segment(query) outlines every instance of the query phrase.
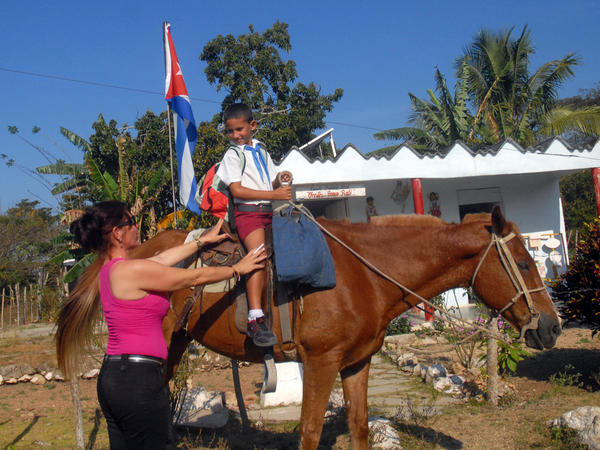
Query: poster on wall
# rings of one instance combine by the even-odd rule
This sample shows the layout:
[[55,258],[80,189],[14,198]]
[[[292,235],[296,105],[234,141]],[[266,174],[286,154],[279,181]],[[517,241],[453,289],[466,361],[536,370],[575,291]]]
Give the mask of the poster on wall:
[[564,240],[561,233],[531,233],[521,235],[531,255],[542,278],[548,281],[552,281],[558,279],[561,274],[565,272],[567,265],[567,259],[565,253]]

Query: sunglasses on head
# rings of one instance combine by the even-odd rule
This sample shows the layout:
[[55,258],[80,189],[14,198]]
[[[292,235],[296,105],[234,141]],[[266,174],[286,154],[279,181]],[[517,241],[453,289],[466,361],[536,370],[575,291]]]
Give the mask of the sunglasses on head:
[[117,227],[136,226],[136,220],[134,216],[130,216],[126,221],[121,222],[116,225]]

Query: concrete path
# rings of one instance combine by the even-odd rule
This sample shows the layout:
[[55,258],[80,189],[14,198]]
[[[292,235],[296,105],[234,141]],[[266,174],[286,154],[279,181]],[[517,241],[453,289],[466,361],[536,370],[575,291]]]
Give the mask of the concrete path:
[[[404,373],[392,363],[377,353],[372,360],[370,372],[368,391],[368,406],[370,415],[379,415],[392,416],[396,415],[405,416],[416,412],[422,415],[436,414],[440,407],[459,402],[452,397],[440,394],[434,396],[429,388],[417,377],[410,376]],[[249,419],[254,421],[259,420],[269,422],[300,420],[300,404],[279,407],[259,408],[255,407],[248,410]],[[336,407],[342,406],[341,382],[339,376],[334,386],[338,386],[330,401],[337,397]]]

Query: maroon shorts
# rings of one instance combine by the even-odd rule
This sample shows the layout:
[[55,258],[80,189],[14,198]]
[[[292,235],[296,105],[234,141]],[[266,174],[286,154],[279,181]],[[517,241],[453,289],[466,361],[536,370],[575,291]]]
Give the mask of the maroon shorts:
[[243,242],[249,234],[253,231],[260,228],[264,229],[267,225],[272,223],[272,212],[243,212],[236,209],[235,212],[235,224],[240,238]]

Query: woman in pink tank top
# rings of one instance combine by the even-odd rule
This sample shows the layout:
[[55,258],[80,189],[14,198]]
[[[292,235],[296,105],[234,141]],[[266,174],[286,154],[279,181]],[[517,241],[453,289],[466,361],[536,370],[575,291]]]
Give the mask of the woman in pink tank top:
[[82,248],[96,252],[97,259],[84,273],[59,312],[56,338],[58,365],[68,378],[77,372],[80,357],[91,342],[95,321],[103,310],[109,333],[107,347],[97,386],[99,402],[107,422],[111,449],[147,448],[164,449],[167,444],[169,424],[169,402],[167,386],[163,386],[163,371],[168,349],[162,333],[162,321],[169,308],[169,291],[220,281],[261,268],[265,257],[264,250],[256,253],[250,251],[246,257],[232,267],[207,267],[196,269],[180,269],[171,267],[196,252],[202,245],[221,241],[228,236],[220,232],[222,221],[198,240],[172,248],[147,259],[128,259],[129,252],[139,244],[135,219],[123,202],[107,201],[96,204],[71,225],[71,231]]

